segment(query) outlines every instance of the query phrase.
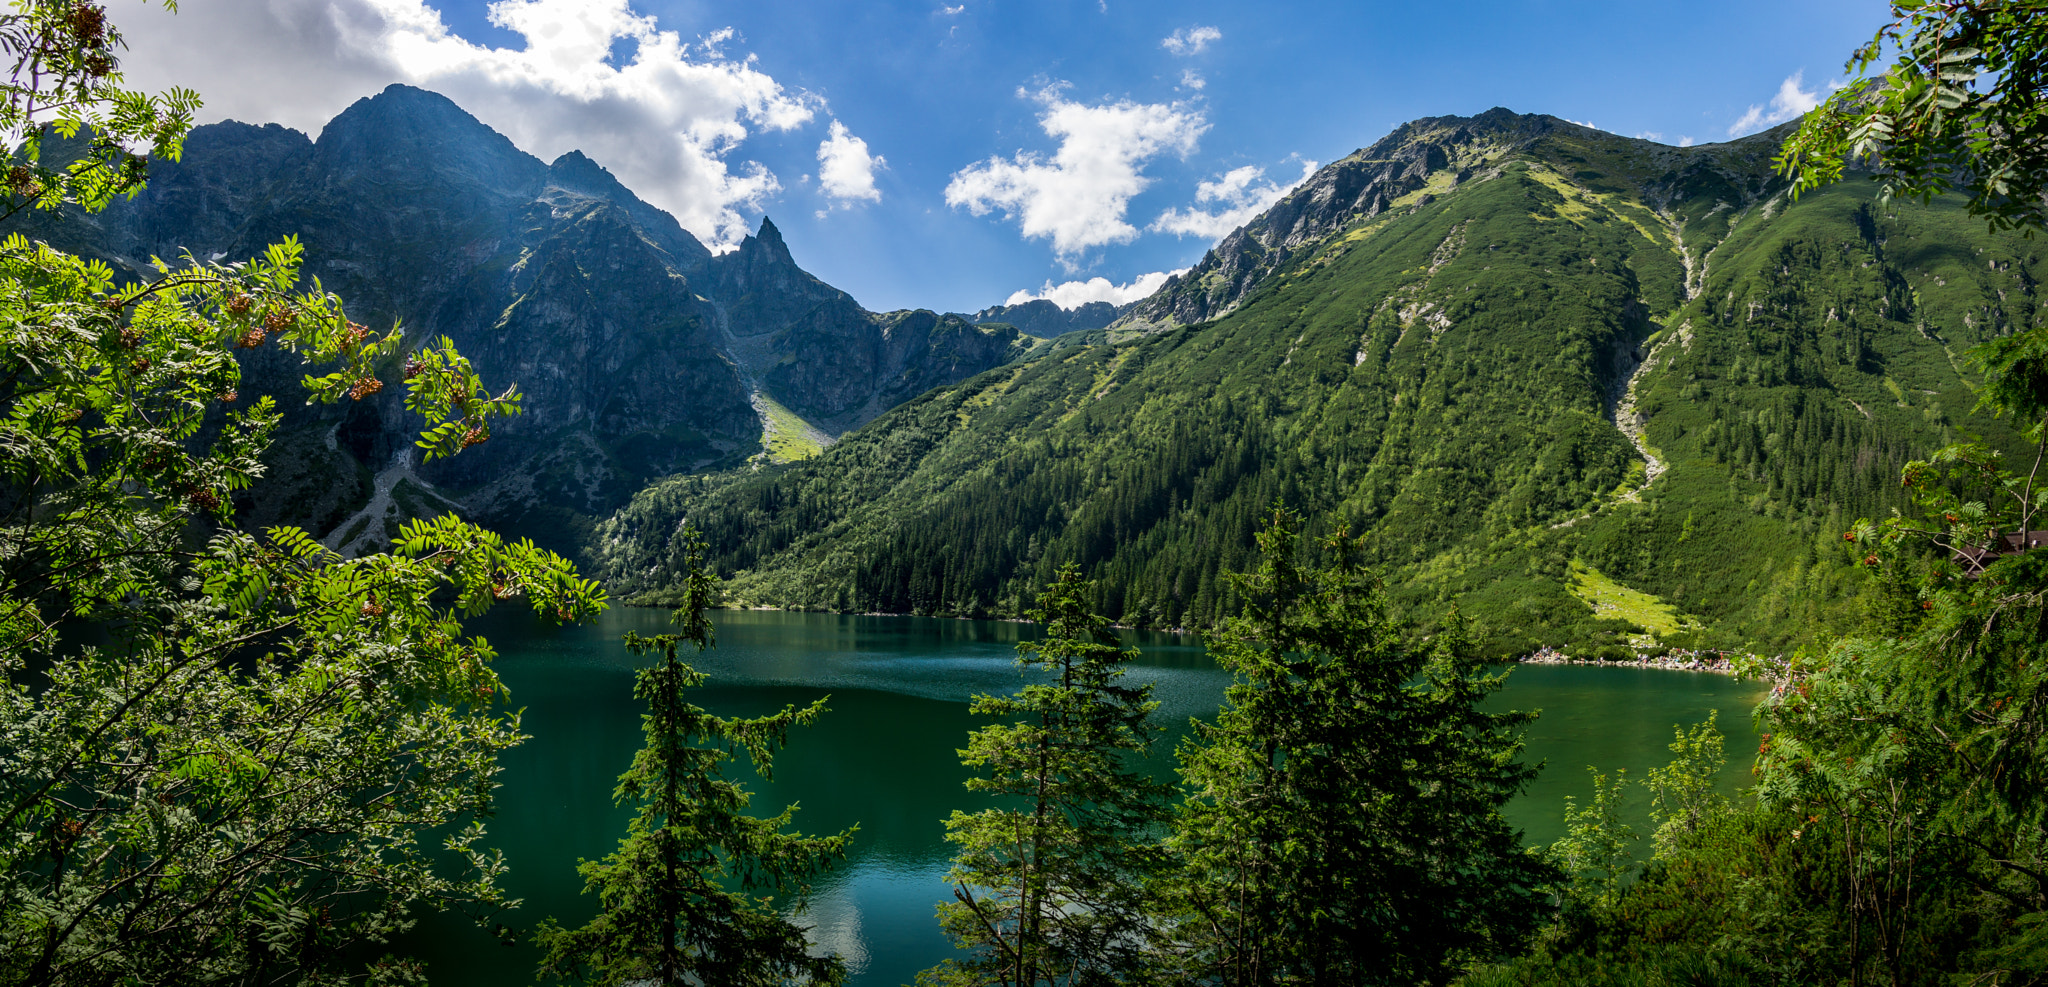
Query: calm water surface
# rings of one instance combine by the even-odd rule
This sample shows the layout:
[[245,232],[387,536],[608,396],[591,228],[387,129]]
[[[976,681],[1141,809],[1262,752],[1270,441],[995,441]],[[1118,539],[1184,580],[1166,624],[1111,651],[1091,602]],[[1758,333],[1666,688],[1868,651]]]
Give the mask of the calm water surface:
[[[1036,630],[1014,623],[761,612],[718,612],[717,647],[692,661],[712,678],[695,701],[718,714],[752,715],[830,695],[830,712],[778,757],[773,785],[755,783],[754,811],[766,815],[797,801],[797,828],[816,835],[860,825],[847,861],[818,883],[808,920],[816,925],[814,936],[846,958],[856,985],[897,985],[953,953],[933,918],[949,859],[941,822],[955,808],[975,810],[956,752],[978,720],[965,711],[969,696],[1016,688],[1015,644]],[[631,697],[632,674],[641,663],[618,643],[624,632],[665,633],[668,611],[621,607],[584,627],[553,629],[504,613],[476,624],[500,652],[497,666],[533,740],[505,755],[498,813],[489,830],[513,866],[505,884],[526,903],[507,920],[522,932],[547,915],[574,926],[595,909],[574,869],[579,858],[596,859],[615,848],[630,813],[610,805],[611,787],[642,742],[639,705]],[[1716,709],[1737,764],[1723,773],[1724,788],[1746,780],[1744,752],[1755,749],[1750,714],[1761,687],[1703,673],[1554,666],[1518,667],[1494,705],[1544,711],[1528,733],[1527,759],[1549,765],[1509,813],[1531,843],[1547,843],[1562,833],[1563,797],[1590,792],[1585,765],[1627,769],[1632,778],[1667,759],[1674,724],[1695,722]],[[1213,715],[1229,680],[1193,638],[1133,632],[1129,639],[1145,652],[1130,677],[1153,683],[1167,733],[1162,754],[1185,732],[1187,717]],[[427,960],[436,985],[531,984],[535,952],[527,946],[502,947],[461,918],[434,915],[400,947]],[[1647,833],[1646,797],[1633,805],[1639,831]],[[1156,757],[1158,770],[1170,773],[1170,757]]]

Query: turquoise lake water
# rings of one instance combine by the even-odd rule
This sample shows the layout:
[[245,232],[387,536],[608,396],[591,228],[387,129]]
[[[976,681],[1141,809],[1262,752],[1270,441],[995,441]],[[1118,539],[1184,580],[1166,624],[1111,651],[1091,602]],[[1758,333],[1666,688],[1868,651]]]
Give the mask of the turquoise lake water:
[[[967,776],[955,754],[979,719],[966,713],[969,696],[1017,688],[1014,645],[1034,630],[1018,623],[725,610],[714,614],[718,646],[691,661],[712,678],[694,700],[717,714],[752,715],[830,695],[830,711],[815,727],[797,732],[776,763],[774,785],[755,784],[755,812],[768,815],[795,800],[798,828],[809,834],[861,827],[845,863],[818,883],[809,914],[815,940],[840,952],[861,987],[910,983],[916,972],[954,954],[933,918],[950,854],[940,822],[954,810],[980,807],[960,785]],[[630,813],[611,805],[612,785],[643,741],[631,677],[642,661],[618,644],[625,631],[667,632],[667,611],[618,607],[589,626],[550,629],[506,613],[475,624],[500,652],[497,667],[532,739],[504,756],[498,816],[489,823],[492,844],[504,849],[512,868],[505,884],[525,905],[501,920],[524,931],[548,915],[575,926],[594,910],[574,869],[579,858],[599,858],[615,847]],[[1756,746],[1750,715],[1764,688],[1710,673],[1573,666],[1522,666],[1515,670],[1494,705],[1543,711],[1527,733],[1527,758],[1548,766],[1508,813],[1530,843],[1548,843],[1562,833],[1563,797],[1590,793],[1585,765],[1626,769],[1633,778],[1668,759],[1674,724],[1692,724],[1717,709],[1733,758],[1721,781],[1730,790],[1747,781],[1747,753]],[[1214,714],[1230,677],[1213,664],[1196,638],[1133,632],[1128,639],[1145,652],[1130,677],[1153,683],[1165,735],[1156,758],[1163,773],[1188,717]],[[398,947],[428,960],[432,982],[449,987],[532,983],[533,949],[500,945],[461,916],[430,916]],[[1647,836],[1647,797],[1636,795],[1632,809],[1639,830]]]

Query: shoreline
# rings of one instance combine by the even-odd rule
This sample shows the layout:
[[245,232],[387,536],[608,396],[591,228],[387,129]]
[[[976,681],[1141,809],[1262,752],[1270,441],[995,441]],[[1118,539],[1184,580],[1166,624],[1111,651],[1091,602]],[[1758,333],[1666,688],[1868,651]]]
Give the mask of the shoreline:
[[1674,671],[1692,671],[1734,676],[1738,674],[1731,659],[1732,652],[1704,650],[1685,650],[1673,649],[1662,655],[1654,656],[1640,653],[1632,660],[1606,660],[1594,658],[1576,658],[1562,651],[1543,648],[1529,655],[1510,660],[1516,664],[1604,666],[1619,668],[1647,668]]
[[[1546,647],[1526,655],[1499,658],[1499,663],[1511,665],[1570,665],[1700,672],[1733,676],[1737,675],[1730,656],[1737,653],[1724,651],[1670,649],[1665,654],[1656,656],[1640,653],[1633,659],[1613,660],[1574,657],[1564,651]],[[915,617],[924,615],[901,613],[792,610],[768,605],[722,605],[713,610],[826,614],[840,616],[873,617]],[[1112,630],[1144,630],[1149,633],[1183,637],[1201,637],[1203,633],[1182,628],[1160,629],[1144,629],[1111,623]],[[1032,625],[1037,622],[1015,617],[985,617],[931,616],[930,619],[971,621],[978,620]],[[668,609],[662,604],[626,603],[620,605],[656,609]]]

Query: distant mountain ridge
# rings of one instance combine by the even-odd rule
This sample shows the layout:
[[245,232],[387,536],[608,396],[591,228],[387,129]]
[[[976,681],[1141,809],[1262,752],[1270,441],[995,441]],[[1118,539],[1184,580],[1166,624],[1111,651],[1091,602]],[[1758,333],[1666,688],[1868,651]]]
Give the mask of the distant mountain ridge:
[[401,320],[414,346],[450,335],[492,386],[520,385],[525,413],[494,427],[490,442],[430,466],[405,461],[413,429],[398,385],[358,404],[307,407],[291,359],[259,350],[246,362],[251,393],[276,393],[289,418],[268,476],[244,506],[249,523],[301,522],[339,546],[371,546],[405,516],[452,508],[572,547],[584,518],[616,508],[653,477],[761,457],[778,460],[807,455],[916,392],[978,373],[1027,352],[1036,341],[1013,328],[924,312],[872,313],[800,268],[770,221],[734,251],[716,256],[667,214],[638,198],[596,162],[574,150],[548,164],[526,153],[439,94],[396,84],[347,108],[314,139],[285,128],[228,122],[195,128],[179,162],[157,161],[143,195],[93,216],[25,217],[15,228],[143,277],[149,256],[237,259],[291,234],[308,247],[307,273],[344,297],[352,317],[379,329]]
[[1100,301],[1090,302],[1068,309],[1048,299],[1040,298],[1019,303],[993,306],[974,313],[969,319],[976,324],[1007,323],[1033,336],[1050,339],[1072,332],[1089,331],[1105,328],[1129,311],[1137,302],[1130,302],[1118,305]]

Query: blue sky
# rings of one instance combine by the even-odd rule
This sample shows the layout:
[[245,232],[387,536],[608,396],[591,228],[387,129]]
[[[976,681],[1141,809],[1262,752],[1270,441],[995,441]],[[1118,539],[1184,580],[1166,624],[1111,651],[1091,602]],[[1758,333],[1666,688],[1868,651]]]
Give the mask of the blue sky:
[[1492,2],[1464,4],[1273,2],[762,0],[742,4],[670,0],[511,0],[507,4],[418,0],[189,0],[175,18],[125,0],[110,8],[135,49],[124,67],[133,83],[199,88],[213,118],[282,122],[312,132],[349,102],[399,80],[441,91],[542,158],[581,148],[715,246],[772,216],[801,265],[871,307],[972,311],[1024,291],[1099,278],[1127,292],[1068,286],[1055,299],[1119,298],[1196,261],[1221,232],[1301,178],[1305,164],[1335,161],[1413,117],[1476,113],[1494,106],[1553,115],[1670,143],[1722,141],[1791,115],[1840,78],[1845,55],[1874,31],[1887,8],[1871,2]]

